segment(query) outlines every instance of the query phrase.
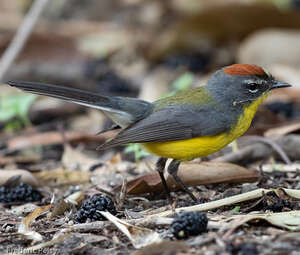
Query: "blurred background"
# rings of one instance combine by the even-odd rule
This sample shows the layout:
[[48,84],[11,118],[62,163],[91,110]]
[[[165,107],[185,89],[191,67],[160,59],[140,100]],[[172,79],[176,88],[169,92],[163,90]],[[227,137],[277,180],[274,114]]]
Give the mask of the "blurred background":
[[[117,207],[119,218],[134,219],[142,218],[152,209],[163,212],[167,210],[169,202],[164,195],[159,176],[154,170],[156,158],[150,156],[137,144],[106,151],[96,151],[97,146],[116,135],[113,131],[95,135],[112,124],[100,111],[50,98],[23,93],[4,84],[9,80],[19,80],[49,83],[92,91],[105,95],[130,96],[152,101],[185,88],[203,85],[213,72],[224,66],[236,63],[256,64],[263,67],[278,79],[293,84],[292,88],[276,90],[260,108],[247,134],[258,135],[243,145],[241,140],[209,157],[211,161],[200,164],[198,159],[191,163],[182,163],[180,178],[190,186],[194,186],[193,191],[201,202],[216,200],[259,189],[261,194],[254,202],[251,194],[244,204],[222,203],[220,208],[210,212],[209,217],[216,216],[213,227],[188,243],[190,254],[295,254],[299,246],[299,232],[288,233],[284,229],[299,230],[300,148],[300,0],[54,0],[0,0],[0,239],[2,253],[13,253],[4,247],[22,249],[40,241],[43,235],[45,245],[56,245],[53,254],[129,254],[134,249],[130,242],[111,225],[97,225],[90,224],[90,228],[70,230],[76,210],[85,198],[100,192],[113,199]],[[285,214],[273,224],[282,228],[278,229],[264,224],[251,226],[240,219],[238,224],[228,220],[229,228],[224,227],[223,217],[253,212],[271,212],[298,213],[294,216]],[[179,244],[166,244],[155,253],[151,245],[148,252],[136,254],[175,254]],[[191,200],[183,193],[176,192],[173,207],[191,206]],[[21,218],[36,207],[20,207],[29,202],[36,201],[45,208],[29,215],[30,219]],[[150,227],[169,240],[168,225],[154,225],[149,221]],[[285,192],[277,187],[291,189],[299,200],[288,198]],[[152,239],[143,235],[137,239],[144,241]],[[134,232],[131,225],[129,233],[141,233],[140,229]],[[28,226],[19,228],[20,220]],[[51,207],[51,215],[43,213]],[[41,194],[32,189],[36,186]],[[276,194],[269,188],[276,188]]]
[[[132,96],[151,101],[169,93],[188,87],[203,85],[212,72],[221,67],[235,63],[243,63],[256,64],[264,67],[276,77],[293,85],[293,89],[276,91],[261,109],[255,120],[256,124],[248,133],[261,135],[268,129],[294,120],[299,115],[300,57],[300,0],[212,0],[208,1],[190,0],[170,0],[166,1],[154,0],[50,0],[40,10],[40,15],[33,24],[32,28],[15,59],[3,73],[3,58],[0,64],[0,79],[3,83],[8,80],[21,80],[45,82],[93,91],[106,95]],[[34,126],[38,131],[57,130],[59,125],[65,129],[87,132],[93,135],[110,124],[100,112],[57,100],[20,93],[16,90],[5,86],[1,86],[0,135],[4,140]],[[25,15],[30,20],[30,10],[35,1],[23,0],[18,1],[2,0],[0,4],[0,57],[7,49],[16,33],[25,22]]]

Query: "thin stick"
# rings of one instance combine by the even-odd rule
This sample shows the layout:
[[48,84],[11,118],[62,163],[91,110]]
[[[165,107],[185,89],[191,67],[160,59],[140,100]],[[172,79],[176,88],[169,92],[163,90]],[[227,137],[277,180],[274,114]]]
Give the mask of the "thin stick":
[[274,141],[269,138],[257,136],[255,135],[250,136],[248,137],[251,138],[255,141],[261,142],[266,144],[272,147],[272,149],[276,151],[280,156],[285,163],[289,165],[293,163],[291,161],[285,152],[278,143]]
[[0,61],[0,81],[2,81],[4,77],[4,76],[20,52],[23,48],[37,21],[48,1],[49,0],[35,0],[32,5],[30,9],[26,15],[22,24],[17,31],[12,41],[4,53]]

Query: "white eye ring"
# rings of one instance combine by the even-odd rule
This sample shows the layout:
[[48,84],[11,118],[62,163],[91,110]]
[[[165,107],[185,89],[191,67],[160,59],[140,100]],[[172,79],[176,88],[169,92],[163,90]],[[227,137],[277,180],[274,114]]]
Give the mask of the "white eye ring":
[[258,89],[254,89],[254,90],[249,89],[249,92],[254,93],[258,92]]
[[255,93],[259,91],[259,84],[255,83],[257,82],[249,81],[247,84],[247,88],[250,93]]

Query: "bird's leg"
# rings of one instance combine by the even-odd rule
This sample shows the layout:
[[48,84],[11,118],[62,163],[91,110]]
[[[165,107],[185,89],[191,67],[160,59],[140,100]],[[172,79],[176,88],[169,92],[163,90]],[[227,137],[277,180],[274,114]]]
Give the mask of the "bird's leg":
[[167,170],[168,172],[174,179],[185,192],[196,202],[197,202],[197,199],[192,193],[184,184],[180,178],[179,178],[177,174],[179,166],[181,162],[179,160],[173,159],[169,165]]
[[164,177],[164,171],[166,164],[167,160],[168,159],[160,157],[162,158],[159,158],[156,164],[156,170],[159,174],[163,185],[168,197],[170,198],[170,191],[167,185],[166,181]]

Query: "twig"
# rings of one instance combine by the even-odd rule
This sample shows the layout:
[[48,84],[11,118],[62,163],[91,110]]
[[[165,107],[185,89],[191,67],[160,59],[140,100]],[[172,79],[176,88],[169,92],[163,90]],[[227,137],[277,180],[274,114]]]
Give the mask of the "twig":
[[264,159],[272,155],[273,151],[276,151],[279,155],[287,164],[291,164],[291,159],[298,159],[300,154],[300,150],[298,149],[300,144],[300,135],[287,135],[279,138],[274,141],[269,139],[263,138],[254,137],[253,141],[256,141],[260,143],[251,144],[237,151],[229,153],[214,159],[211,161],[218,162],[228,162],[245,165],[247,163],[256,161]]
[[24,46],[35,25],[37,21],[48,1],[49,0],[35,0],[32,5],[30,9],[25,17],[23,22],[12,41],[4,53],[0,61],[0,81],[2,81],[4,76]]
[[71,232],[75,231],[82,232],[99,231],[100,231],[112,225],[110,222],[98,221],[94,221],[96,222],[84,223],[80,224],[76,224],[66,229],[65,230],[65,231],[69,231]]
[[285,152],[278,143],[277,143],[269,138],[263,137],[253,135],[248,137],[254,140],[252,141],[256,141],[264,143],[272,147],[273,150],[277,152],[285,163],[289,165],[292,163],[291,161]]

